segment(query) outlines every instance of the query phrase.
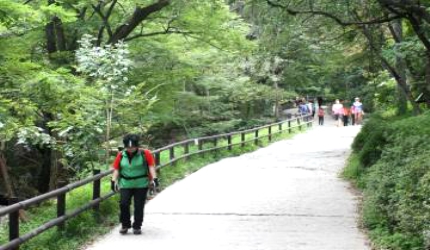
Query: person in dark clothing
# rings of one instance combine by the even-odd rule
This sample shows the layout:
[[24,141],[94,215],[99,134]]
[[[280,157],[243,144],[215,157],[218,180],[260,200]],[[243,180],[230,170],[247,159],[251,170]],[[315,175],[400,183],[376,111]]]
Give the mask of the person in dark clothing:
[[[154,188],[159,185],[154,164],[154,159],[151,152],[148,150],[139,149],[139,136],[134,134],[128,134],[123,139],[124,147],[125,149],[119,152],[113,163],[112,189],[120,193],[120,222],[122,226],[120,230],[120,234],[126,234],[131,227],[133,227],[133,234],[141,234],[141,227],[143,222],[144,210],[149,185],[153,185]],[[134,221],[132,225],[131,221],[130,208],[132,197],[134,202]]]
[[320,106],[319,105],[318,112],[318,118],[319,122],[318,120],[319,125],[323,125],[324,123],[324,113],[325,115],[324,109]]
[[345,102],[343,109],[344,110],[343,115],[343,120],[344,126],[348,126],[349,124],[349,119],[351,112],[349,107]]

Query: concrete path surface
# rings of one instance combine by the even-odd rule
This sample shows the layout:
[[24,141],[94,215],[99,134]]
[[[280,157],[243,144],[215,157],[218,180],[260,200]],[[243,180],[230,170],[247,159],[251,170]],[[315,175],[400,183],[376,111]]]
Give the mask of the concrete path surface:
[[370,248],[365,236],[358,228],[358,199],[347,182],[339,178],[339,173],[344,166],[353,139],[359,130],[359,126],[337,128],[329,125],[321,126],[314,124],[314,128],[291,139],[274,143],[267,147],[238,157],[227,158],[209,165],[166,189],[147,204],[142,235],[118,235],[119,227],[87,248],[87,250],[132,249],[164,250],[168,249],[207,250],[365,250]]

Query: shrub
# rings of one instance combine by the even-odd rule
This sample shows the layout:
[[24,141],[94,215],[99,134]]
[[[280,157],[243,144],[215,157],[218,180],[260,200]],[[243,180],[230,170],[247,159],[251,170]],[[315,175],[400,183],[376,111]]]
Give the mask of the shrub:
[[368,167],[375,163],[380,157],[382,150],[387,142],[386,136],[390,129],[389,124],[386,120],[379,116],[375,115],[367,122],[363,126],[362,131],[358,134],[353,143],[352,147],[355,153],[357,153],[361,164],[365,167]]
[[[430,189],[430,112],[420,116],[397,119],[384,120],[377,117],[366,124],[354,143],[354,150],[358,157],[350,159],[350,165],[355,166],[353,173],[346,176],[362,182],[362,187],[364,191],[363,218],[365,226],[370,230],[370,235],[375,244],[385,249],[418,249],[427,249],[430,245],[430,226],[427,222],[430,218],[430,201],[429,197]],[[367,168],[359,168],[360,164]],[[371,149],[377,151],[372,153]]]

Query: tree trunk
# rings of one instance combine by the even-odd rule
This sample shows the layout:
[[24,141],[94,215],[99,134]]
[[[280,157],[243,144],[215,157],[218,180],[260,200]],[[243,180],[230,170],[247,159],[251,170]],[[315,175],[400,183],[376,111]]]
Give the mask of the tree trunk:
[[417,17],[413,15],[409,15],[408,18],[414,31],[426,49],[426,58],[425,79],[425,83],[426,81],[425,87],[422,91],[426,94],[425,99],[426,97],[427,106],[430,107],[430,41],[427,36],[425,31],[423,28],[424,24],[425,24],[420,17]]
[[[111,106],[107,100],[106,106],[107,104],[106,111],[106,125],[105,144],[105,151],[106,149],[105,156],[105,164],[108,165],[109,163],[109,159],[110,153],[109,155],[110,148],[109,146],[111,126],[112,116],[112,109],[110,108]],[[112,100],[111,101],[112,103]]]
[[[0,155],[0,174],[3,178],[6,191],[7,191],[7,198],[16,197],[12,184],[10,181],[10,176],[9,178],[8,171],[7,162],[3,152],[4,146],[4,142],[1,142]],[[23,221],[28,221],[24,210],[20,209],[19,212],[19,218]]]
[[409,88],[407,85],[405,80],[403,80],[394,67],[389,64],[387,60],[380,55],[382,62],[383,67],[394,77],[397,83],[398,88],[402,90],[407,99],[411,104],[413,107],[413,113],[417,115],[421,113],[421,112],[418,105],[415,101]]
[[385,0],[379,0],[382,6],[383,6],[393,13],[399,13],[403,15],[410,23],[413,30],[426,49],[426,59],[425,78],[426,86],[421,90],[426,96],[427,104],[430,108],[430,96],[429,98],[430,90],[430,40],[426,31],[425,28],[430,22],[430,14],[427,10],[424,4],[421,4],[420,1],[415,1],[405,0],[401,1]]
[[279,117],[279,91],[278,82],[276,81],[274,81],[275,97],[275,98],[274,115],[276,119],[277,121]]
[[396,81],[398,88],[402,90],[403,91],[406,98],[411,104],[413,106],[413,110],[414,114],[419,114],[420,110],[418,104],[416,103],[415,102],[411,92],[408,85],[407,84],[405,79],[401,77],[401,76],[395,67],[393,67],[381,53],[380,49],[375,43],[370,32],[367,27],[363,26],[362,25],[362,30],[369,43],[371,49],[375,51],[376,55],[380,58],[382,66],[389,72]]
[[[397,52],[396,59],[396,64],[395,66],[398,73],[400,77],[400,81],[402,81],[401,85],[405,86],[408,90],[410,89],[409,85],[407,83],[406,68],[406,64],[404,59],[400,56],[399,56]],[[403,36],[402,21],[400,20],[394,20],[390,25],[390,30],[394,39],[396,43],[396,44],[400,44],[403,40]],[[398,86],[400,85],[397,86],[398,106],[398,113],[401,114],[406,114],[407,110],[407,92],[403,91],[404,90]]]
[[[50,22],[46,24],[45,28],[45,32],[47,41],[46,47],[49,54],[53,53],[57,51],[56,39],[55,30],[55,24],[53,19],[52,18]],[[48,0],[48,5],[54,4],[55,2],[55,0]]]
[[66,51],[66,41],[64,33],[63,25],[61,19],[57,17],[54,17],[53,20],[54,25],[55,29],[55,34],[57,47],[58,51]]
[[427,56],[425,76],[425,83],[426,81],[425,87],[423,91],[425,100],[426,100],[427,108],[430,108],[430,56]]
[[56,52],[56,43],[55,34],[54,21],[53,23],[52,21],[48,23],[45,28],[46,39],[46,48],[49,54]]
[[[47,50],[49,54],[53,53],[57,51],[65,51],[66,49],[66,41],[64,33],[63,25],[61,19],[56,16],[55,15],[47,25],[46,24],[45,30],[47,42]],[[48,0],[48,5],[55,4],[55,0]]]
[[[58,183],[61,181],[67,181],[63,168],[63,165],[60,160],[62,156],[61,152],[56,149],[51,149],[50,162],[50,175],[49,186],[49,190],[53,190],[59,188]],[[57,134],[55,132],[50,135],[55,138],[56,138],[57,142],[59,141],[58,138]]]
[[106,103],[106,130],[105,145],[106,143],[105,151],[106,149],[105,156],[105,164],[108,165],[109,165],[110,150],[110,142],[112,126],[113,113],[114,111],[115,94],[112,90],[110,94],[110,100],[107,100]]
[[[61,162],[59,161],[61,158],[61,152],[60,152],[54,148],[43,146],[38,150],[42,153],[43,159],[41,169],[39,173],[38,185],[38,189],[40,193],[45,193],[50,190],[56,189],[59,180],[61,175],[64,174]],[[59,142],[56,132],[52,131],[47,125],[49,122],[54,120],[54,115],[48,112],[43,112],[43,119],[38,126],[44,129],[49,136],[56,138]]]
[[38,192],[42,194],[48,192],[50,188],[51,165],[51,149],[49,148],[40,148],[39,151],[42,155],[42,156],[41,171],[40,169],[37,179],[38,177]]
[[6,190],[7,194],[7,197],[14,197],[15,195],[13,189],[12,184],[10,181],[10,177],[9,177],[6,163],[6,159],[3,153],[4,152],[0,152],[0,173],[4,181],[4,186]]

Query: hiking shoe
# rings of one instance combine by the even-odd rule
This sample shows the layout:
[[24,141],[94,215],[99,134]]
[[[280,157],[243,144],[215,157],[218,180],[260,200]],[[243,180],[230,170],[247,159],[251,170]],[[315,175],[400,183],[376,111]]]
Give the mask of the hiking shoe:
[[141,229],[133,229],[133,234],[138,235],[142,234],[142,233]]
[[126,228],[122,227],[119,232],[121,234],[127,234],[129,228]]

